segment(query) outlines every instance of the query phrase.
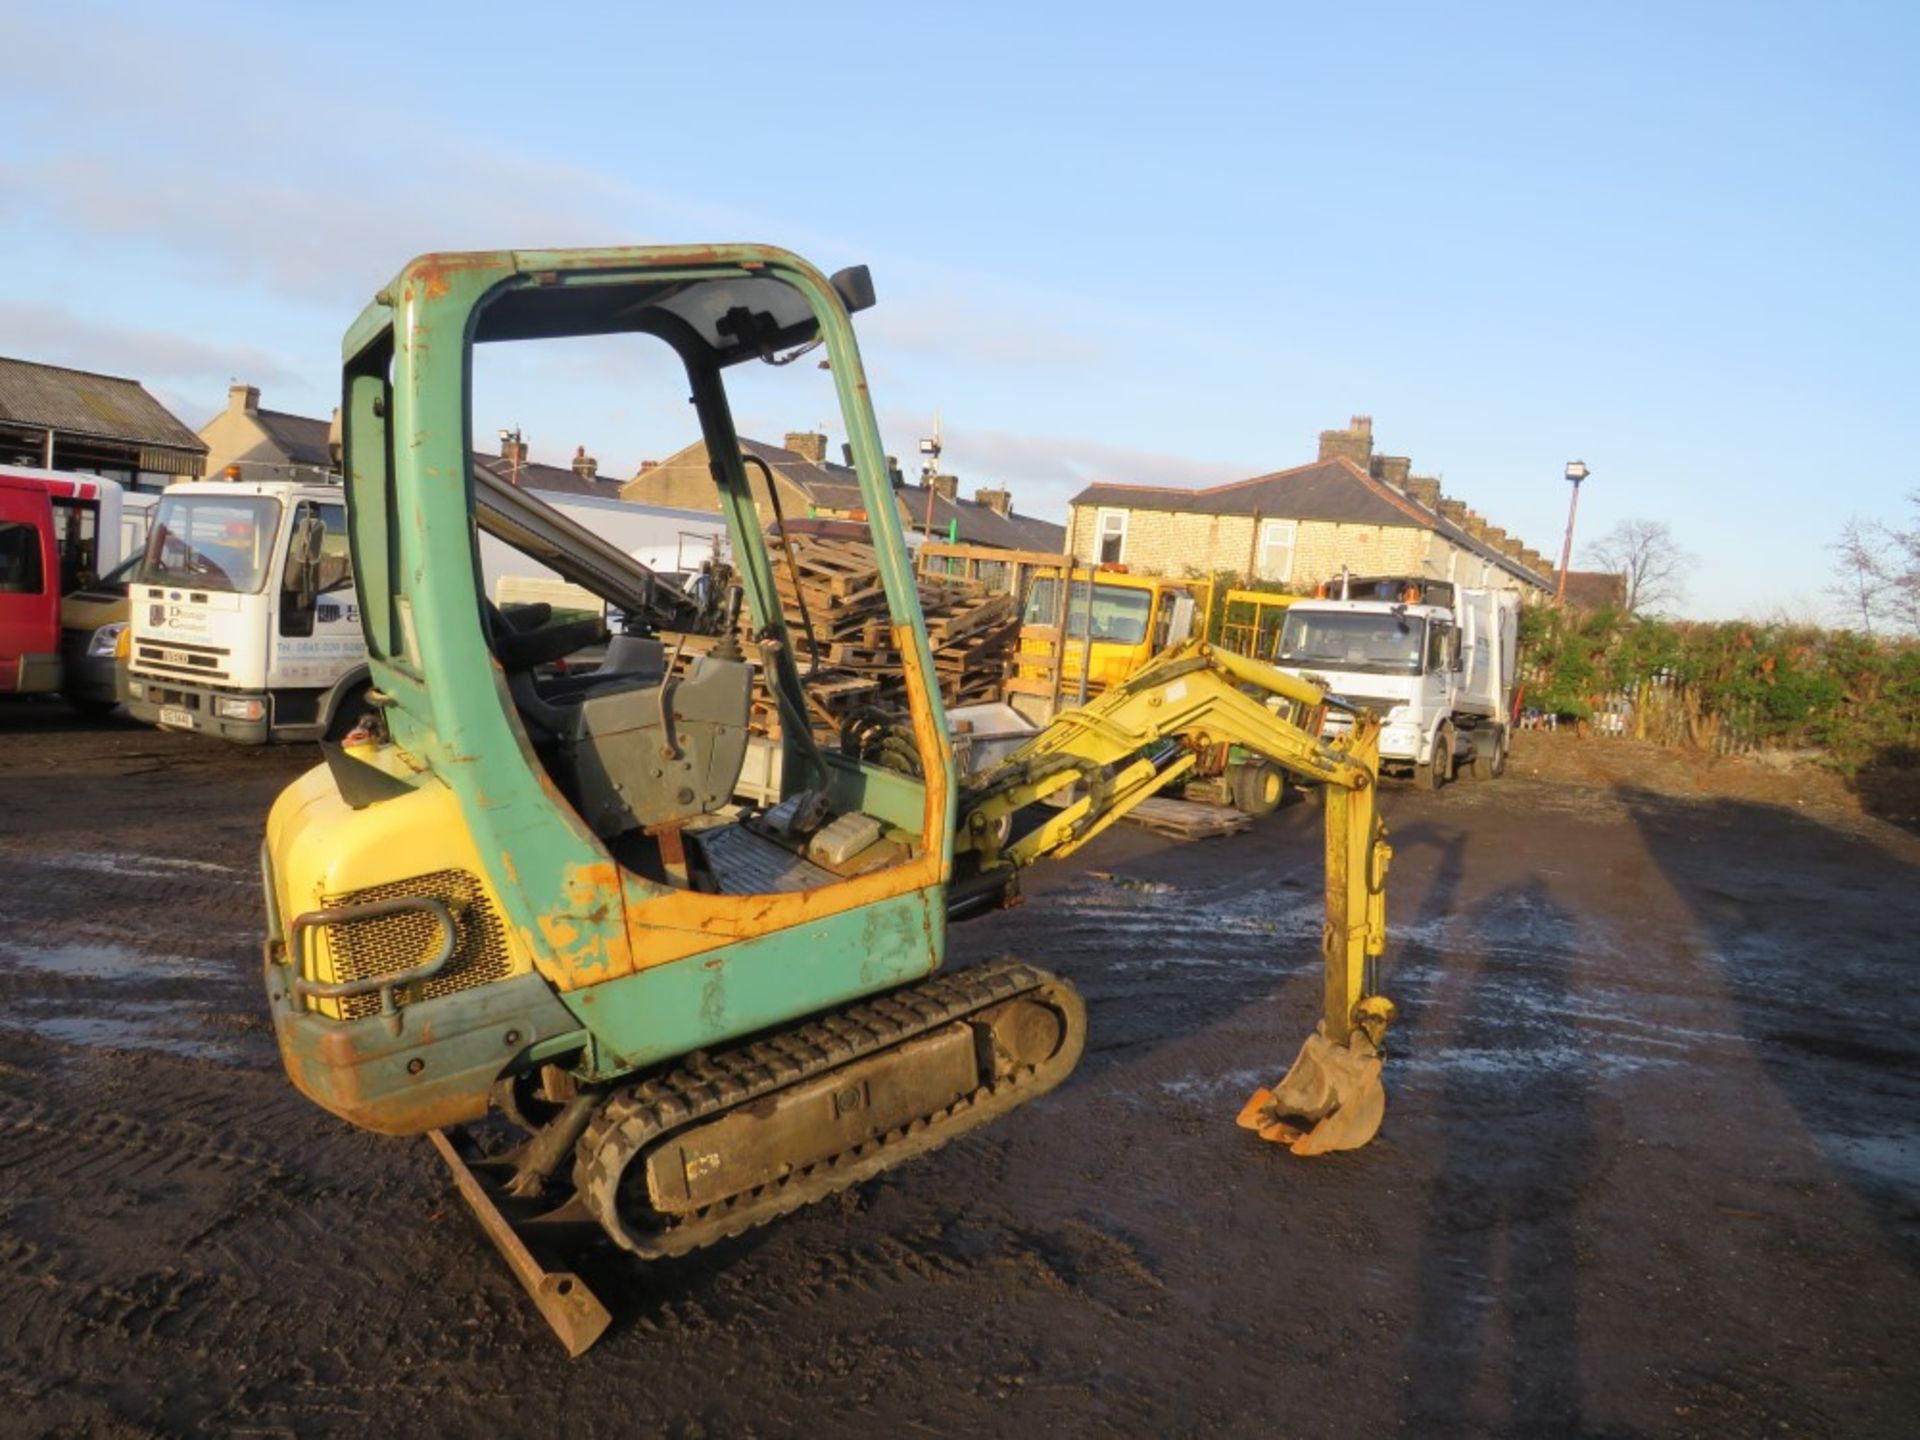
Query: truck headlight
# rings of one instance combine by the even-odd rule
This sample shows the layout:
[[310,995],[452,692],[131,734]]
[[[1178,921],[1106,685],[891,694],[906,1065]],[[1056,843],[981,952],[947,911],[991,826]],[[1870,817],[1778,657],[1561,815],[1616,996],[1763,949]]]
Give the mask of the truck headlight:
[[245,721],[256,721],[264,717],[265,710],[264,701],[254,698],[217,697],[214,703],[215,713],[222,717]]
[[127,628],[127,621],[110,623],[99,627],[93,632],[86,654],[89,658],[112,657],[117,655],[121,637]]

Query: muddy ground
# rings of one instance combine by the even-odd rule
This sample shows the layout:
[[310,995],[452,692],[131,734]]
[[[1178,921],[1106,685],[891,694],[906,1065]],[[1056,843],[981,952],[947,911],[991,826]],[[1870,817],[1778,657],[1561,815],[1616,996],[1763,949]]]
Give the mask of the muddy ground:
[[599,1348],[569,1364],[459,1205],[426,1144],[354,1133],[299,1099],[279,1073],[256,979],[256,850],[265,806],[307,754],[248,752],[18,704],[0,708],[0,1434],[1137,1435],[1911,1435],[1920,1409],[1920,1043],[1915,1040],[1920,841],[1861,815],[1832,783],[1780,771],[1681,783],[1606,743],[1527,735],[1507,779],[1428,796],[1393,790],[1391,993],[1400,1001],[1385,1131],[1367,1151],[1306,1163],[1232,1127],[1243,1093],[1285,1068],[1316,1007],[1318,810],[1294,805],[1242,837],[1179,846],[1127,829],[1029,883],[1027,904],[957,930],[958,961],[1013,951],[1066,973],[1090,998],[1093,1041],[1068,1085],[987,1131],[831,1203],[689,1260],[642,1271],[606,1253],[582,1264],[618,1318]]

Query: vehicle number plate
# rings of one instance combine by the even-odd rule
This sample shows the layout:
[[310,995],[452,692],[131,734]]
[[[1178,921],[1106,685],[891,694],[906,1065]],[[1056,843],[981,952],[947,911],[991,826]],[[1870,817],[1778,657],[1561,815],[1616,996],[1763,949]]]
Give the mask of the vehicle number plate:
[[158,723],[162,726],[190,729],[195,728],[196,720],[192,712],[184,709],[163,707],[158,712]]

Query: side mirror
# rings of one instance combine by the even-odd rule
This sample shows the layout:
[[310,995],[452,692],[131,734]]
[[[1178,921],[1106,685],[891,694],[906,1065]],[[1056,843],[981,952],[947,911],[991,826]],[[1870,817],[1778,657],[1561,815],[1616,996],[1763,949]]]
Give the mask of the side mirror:
[[841,269],[830,277],[831,283],[849,314],[857,313],[873,306],[877,300],[869,266],[862,264]]

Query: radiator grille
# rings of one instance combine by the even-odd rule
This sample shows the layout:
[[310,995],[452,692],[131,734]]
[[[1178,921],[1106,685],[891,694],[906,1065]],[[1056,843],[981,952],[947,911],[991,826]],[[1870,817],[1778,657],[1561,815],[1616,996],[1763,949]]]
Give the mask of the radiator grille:
[[[396,1000],[402,1004],[432,999],[501,979],[511,973],[503,923],[475,877],[461,870],[448,870],[322,898],[325,906],[373,902],[411,896],[430,896],[446,902],[455,920],[456,944],[453,957],[438,974],[423,982],[396,990]],[[422,963],[432,954],[439,930],[431,914],[416,911],[327,926],[336,980],[345,981],[402,970]],[[380,1002],[377,992],[340,1001],[345,1018],[359,1018],[378,1013]]]

